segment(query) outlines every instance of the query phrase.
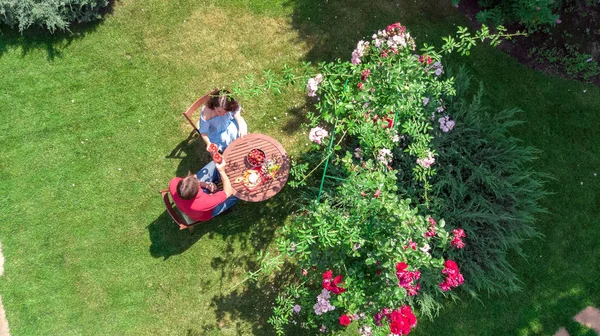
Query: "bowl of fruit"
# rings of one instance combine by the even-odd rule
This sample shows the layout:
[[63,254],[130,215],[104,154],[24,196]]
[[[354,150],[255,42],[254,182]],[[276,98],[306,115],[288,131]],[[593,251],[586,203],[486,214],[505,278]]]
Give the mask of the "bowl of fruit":
[[247,156],[246,159],[249,165],[253,167],[258,167],[262,166],[265,161],[266,157],[265,153],[262,149],[255,148],[250,151]]

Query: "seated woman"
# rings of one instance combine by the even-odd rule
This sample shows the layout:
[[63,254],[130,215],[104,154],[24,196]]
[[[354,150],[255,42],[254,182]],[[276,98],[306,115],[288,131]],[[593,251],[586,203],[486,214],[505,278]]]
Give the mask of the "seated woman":
[[229,92],[225,90],[220,90],[214,95],[210,99],[201,110],[200,115],[199,128],[200,134],[207,146],[213,143],[217,145],[221,152],[234,140],[247,134],[247,125],[241,114],[241,108],[236,100],[232,98]]

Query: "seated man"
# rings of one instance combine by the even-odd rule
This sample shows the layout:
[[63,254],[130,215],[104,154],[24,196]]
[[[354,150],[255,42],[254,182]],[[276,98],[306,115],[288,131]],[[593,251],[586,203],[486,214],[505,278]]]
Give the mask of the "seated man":
[[[184,178],[177,177],[172,179],[169,184],[169,191],[178,209],[188,216],[192,221],[207,221],[223,212],[237,202],[237,198],[232,196],[234,192],[229,179],[225,172],[224,168],[226,164],[224,161],[220,164],[216,164],[212,161],[199,171],[196,175],[192,174]],[[219,179],[219,175],[223,183],[223,190],[219,191],[216,184]]]

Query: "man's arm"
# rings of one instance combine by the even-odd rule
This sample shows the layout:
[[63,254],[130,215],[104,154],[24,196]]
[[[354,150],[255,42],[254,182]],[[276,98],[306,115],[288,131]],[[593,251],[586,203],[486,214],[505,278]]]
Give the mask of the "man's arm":
[[221,164],[216,164],[216,168],[220,174],[221,180],[223,184],[223,190],[226,194],[229,198],[234,192],[229,178],[225,172],[225,168],[226,164],[224,158]]

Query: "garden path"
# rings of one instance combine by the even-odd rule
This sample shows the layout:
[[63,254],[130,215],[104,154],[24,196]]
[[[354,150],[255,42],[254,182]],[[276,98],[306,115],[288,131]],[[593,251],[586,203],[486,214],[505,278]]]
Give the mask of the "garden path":
[[[574,318],[574,320],[592,329],[600,336],[600,310],[593,307],[589,306],[577,314]],[[569,334],[564,327],[558,330],[553,336],[569,336]]]

